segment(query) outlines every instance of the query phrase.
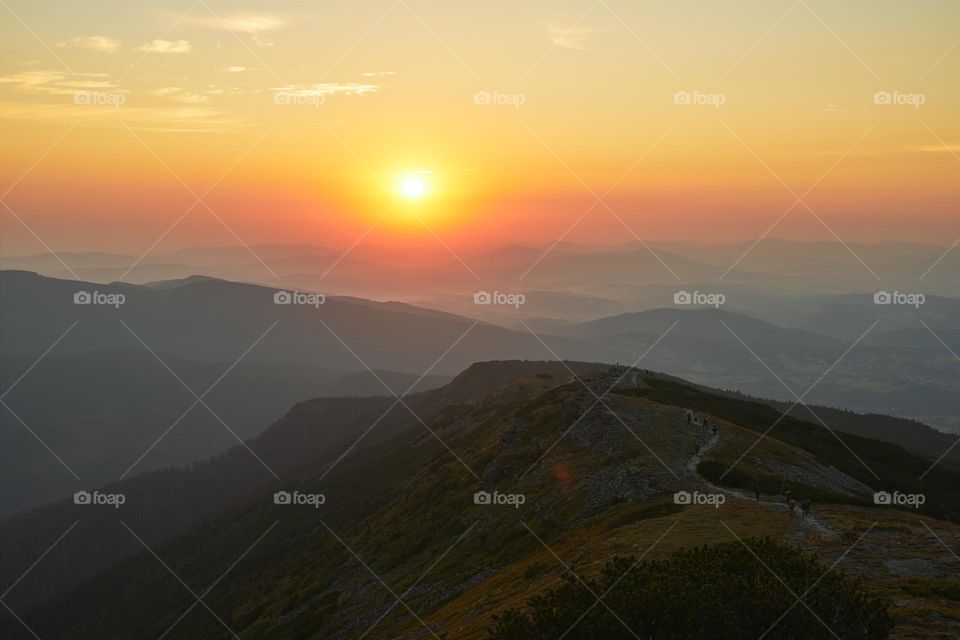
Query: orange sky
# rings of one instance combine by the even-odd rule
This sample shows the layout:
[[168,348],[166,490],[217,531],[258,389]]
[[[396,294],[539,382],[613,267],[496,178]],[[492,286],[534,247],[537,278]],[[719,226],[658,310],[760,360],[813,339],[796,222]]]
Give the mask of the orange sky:
[[[951,244],[960,234],[960,44],[960,6],[955,2],[785,2],[773,1],[632,3],[607,0],[601,3],[495,2],[244,3],[153,3],[147,8],[120,2],[11,1],[0,31],[0,183],[4,254],[91,250],[139,253],[157,241],[156,251],[211,244],[303,242],[346,247],[365,231],[368,242],[429,243],[437,235],[455,246],[566,240],[600,243],[646,239],[739,240],[764,234],[791,207],[771,235],[861,241],[904,239]],[[402,175],[428,170],[429,194],[417,201],[404,200],[394,188]],[[202,204],[183,214],[212,185]]]

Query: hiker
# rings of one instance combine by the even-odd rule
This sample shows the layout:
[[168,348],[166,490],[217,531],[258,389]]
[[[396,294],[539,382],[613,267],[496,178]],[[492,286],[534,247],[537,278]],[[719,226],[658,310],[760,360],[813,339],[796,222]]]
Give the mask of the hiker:
[[800,504],[802,517],[806,518],[810,512],[810,499],[804,499]]
[[791,492],[788,488],[784,493],[784,497],[785,503],[789,505],[791,501]]
[[760,488],[758,484],[754,484],[753,490],[754,490],[756,502],[760,502],[761,495]]
[[696,445],[695,450],[695,455],[699,456],[701,449],[700,445]]
[[712,427],[708,418],[704,417],[703,424],[704,431],[706,432]]
[[715,436],[717,435],[717,428],[714,424],[711,428],[712,432],[712,435]]
[[693,418],[693,414],[691,410],[687,409],[686,409],[684,414],[686,425],[690,426],[692,424]]
[[791,498],[788,505],[789,511],[791,516],[793,516],[795,511],[797,507],[797,501],[792,499]]

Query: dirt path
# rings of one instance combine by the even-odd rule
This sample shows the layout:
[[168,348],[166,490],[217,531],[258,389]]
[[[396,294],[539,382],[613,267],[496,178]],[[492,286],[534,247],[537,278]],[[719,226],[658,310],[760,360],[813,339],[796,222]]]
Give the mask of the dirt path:
[[[764,500],[756,501],[756,496],[740,490],[722,487],[716,485],[698,473],[697,468],[703,457],[718,445],[720,440],[720,431],[712,436],[686,464],[686,470],[713,491],[733,498],[756,503],[765,507],[789,513],[788,505],[778,500]],[[832,536],[840,535],[840,531],[831,527],[823,522],[812,512],[805,517],[800,516],[799,505],[792,516],[793,523],[789,536],[795,539],[801,539],[803,529],[812,529],[823,535]]]
[[[698,453],[691,457],[686,466],[687,471],[696,475],[696,470],[704,455],[714,448],[718,443],[720,438],[718,433],[712,436],[710,440],[704,445],[700,449]],[[706,482],[702,477],[701,479]]]

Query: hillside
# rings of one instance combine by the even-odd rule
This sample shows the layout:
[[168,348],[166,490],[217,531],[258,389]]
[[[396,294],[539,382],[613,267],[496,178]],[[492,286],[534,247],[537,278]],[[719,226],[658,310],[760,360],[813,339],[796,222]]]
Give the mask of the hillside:
[[[803,393],[806,402],[860,412],[893,415],[916,420],[947,432],[957,428],[956,407],[960,405],[960,380],[956,375],[957,360],[949,341],[954,336],[941,316],[930,314],[925,317],[933,323],[925,328],[916,317],[910,320],[919,333],[907,344],[895,342],[904,321],[879,312],[863,316],[855,329],[847,322],[843,335],[832,337],[794,328],[788,328],[722,308],[659,308],[564,326],[549,325],[553,333],[615,351],[619,362],[630,362],[644,354],[645,366],[713,387],[735,389],[749,395],[790,402]],[[937,341],[942,332],[944,343]]]
[[[449,314],[393,302],[376,302],[347,297],[329,297],[321,304],[274,304],[275,288],[213,279],[195,279],[175,287],[159,288],[118,283],[108,285],[48,278],[27,272],[1,271],[0,291],[5,303],[0,309],[0,353],[40,355],[75,323],[77,324],[57,346],[57,354],[141,347],[140,340],[156,352],[195,360],[232,362],[256,343],[250,357],[261,361],[324,365],[339,370],[358,370],[360,358],[371,368],[420,373],[435,365],[434,374],[454,375],[474,361],[501,358],[543,358],[543,345],[527,331],[514,331]],[[615,351],[571,339],[547,337],[543,339],[560,355],[569,359],[615,361]],[[79,291],[121,294],[126,298],[121,306],[74,304],[73,295]],[[441,361],[437,360],[455,345]]]
[[[36,589],[33,572],[7,598],[39,637],[79,638],[134,637],[204,638],[359,638],[484,637],[493,616],[558,583],[566,563],[589,575],[617,554],[664,558],[682,548],[766,535],[813,553],[846,574],[862,577],[871,592],[893,598],[897,639],[960,630],[954,549],[960,541],[960,473],[938,466],[918,480],[930,462],[889,444],[851,435],[837,436],[812,423],[788,416],[758,442],[779,414],[769,405],[719,394],[657,374],[571,364],[579,379],[559,364],[509,362],[475,365],[446,386],[411,397],[410,412],[398,406],[374,424],[391,403],[365,400],[324,400],[302,404],[251,444],[271,464],[285,459],[280,484],[269,479],[218,509],[210,509],[201,524],[174,538],[146,520],[134,521],[137,495],[119,510],[97,508],[101,538],[140,545],[123,522],[157,555],[142,550],[44,605],[18,601],[18,591]],[[28,562],[77,518],[81,524],[33,570],[53,581],[56,569],[81,550],[88,512],[76,511],[38,537],[38,552],[17,554]],[[925,494],[926,502],[917,510],[874,505],[873,492],[880,490]],[[272,492],[278,490],[325,495],[323,506],[273,504]],[[811,516],[791,515],[778,496],[785,491],[813,501]],[[677,491],[723,498],[721,505],[675,503]],[[717,433],[684,422],[687,407],[709,417]],[[507,504],[476,504],[477,490],[502,493]],[[21,626],[8,616],[4,637],[27,637]],[[206,484],[185,471],[175,484],[191,483],[195,492]],[[375,426],[359,446],[347,448],[372,422]],[[152,514],[168,514],[171,506],[153,505]],[[334,445],[318,432],[338,434]],[[762,488],[760,502],[751,493],[755,484]],[[761,612],[772,621],[782,612]]]
[[[146,349],[131,348],[59,355],[49,354],[35,365],[36,357],[4,354],[0,368],[0,387],[11,392],[3,398],[11,410],[0,411],[0,432],[4,436],[0,455],[0,518],[63,498],[84,487],[100,486],[126,475],[201,461],[255,436],[299,401],[317,397],[390,395],[381,380],[399,393],[408,389],[419,375],[379,370],[379,380],[368,371],[334,370],[322,363],[268,362],[246,359],[233,366],[231,362],[205,362],[159,354],[179,380]],[[195,399],[180,380],[200,395],[228,371],[204,399],[209,408],[193,406]],[[438,386],[448,379],[429,375],[418,384],[417,391]],[[63,466],[46,448],[62,453]]]

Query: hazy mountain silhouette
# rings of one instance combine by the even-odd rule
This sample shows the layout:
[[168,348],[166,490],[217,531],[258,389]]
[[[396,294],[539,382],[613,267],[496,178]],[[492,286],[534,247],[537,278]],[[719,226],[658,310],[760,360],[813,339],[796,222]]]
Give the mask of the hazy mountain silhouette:
[[[103,285],[47,278],[32,273],[0,271],[0,284],[5,303],[0,311],[0,348],[4,353],[41,354],[76,321],[76,326],[57,347],[58,354],[142,346],[138,338],[154,351],[196,360],[232,362],[259,339],[249,358],[266,361],[322,364],[339,369],[356,369],[362,360],[368,367],[416,373],[425,371],[456,343],[433,372],[453,375],[473,361],[495,357],[542,358],[549,353],[536,337],[525,331],[516,331],[481,323],[462,317],[398,303],[378,303],[353,298],[329,297],[321,305],[274,304],[275,288],[216,280],[199,279],[179,286],[159,288],[124,284]],[[557,355],[578,359],[613,359],[614,353],[570,339],[544,338]],[[75,305],[72,298],[77,291],[124,294],[126,301],[117,308],[104,305]]]

